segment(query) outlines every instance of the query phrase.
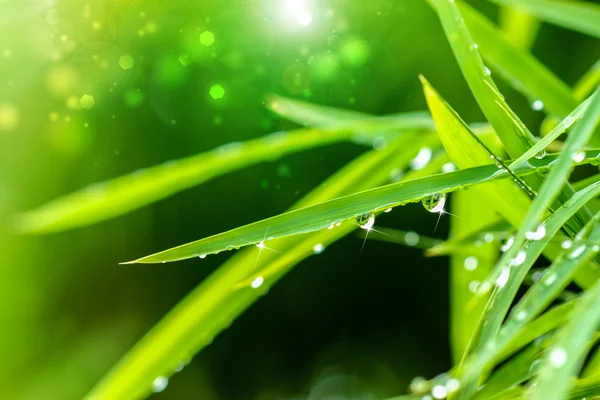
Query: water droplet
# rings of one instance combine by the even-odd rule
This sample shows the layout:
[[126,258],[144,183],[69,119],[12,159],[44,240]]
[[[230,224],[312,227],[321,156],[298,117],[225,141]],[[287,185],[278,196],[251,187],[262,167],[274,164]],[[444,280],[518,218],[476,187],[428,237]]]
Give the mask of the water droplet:
[[456,166],[454,163],[450,162],[446,163],[442,166],[442,172],[447,173],[452,172],[456,170]]
[[550,354],[550,363],[553,367],[558,368],[562,367],[567,362],[568,356],[567,352],[562,348],[558,347],[558,348],[553,349]]
[[505,268],[501,273],[499,277],[497,278],[496,283],[499,288],[503,288],[507,283],[510,276],[510,268]]
[[373,141],[373,148],[376,150],[382,150],[386,148],[387,146],[387,140],[382,136],[377,136]]
[[322,243],[321,245],[320,243],[313,246],[313,250],[314,254],[318,254],[322,253],[325,248]]
[[578,163],[582,162],[585,159],[586,155],[585,151],[579,151],[581,152],[574,153],[571,158],[573,162]]
[[396,168],[390,171],[390,181],[392,182],[396,182],[400,180],[403,176],[404,175],[403,171],[397,168]]
[[375,217],[374,213],[368,213],[358,216],[356,219],[357,224],[361,227],[360,228],[365,230],[370,231],[374,225],[375,221]]
[[488,232],[489,233],[485,233],[483,238],[485,242],[489,243],[493,241],[494,239],[494,235],[492,233]]
[[532,102],[531,106],[533,110],[538,111],[542,110],[544,107],[544,105],[543,101],[539,100],[536,100]]
[[256,247],[260,249],[264,249],[266,247],[264,243],[264,241],[259,242],[257,245],[256,243]]
[[452,393],[457,392],[461,385],[459,380],[455,378],[451,378],[446,382],[445,386],[448,393]]
[[432,151],[431,149],[427,147],[422,147],[416,156],[411,162],[410,165],[413,170],[420,170],[422,169],[428,164],[432,157]]
[[485,75],[491,76],[491,70],[486,66],[484,66],[484,72],[487,74]]
[[333,223],[329,225],[327,229],[331,229],[330,230],[334,228],[335,224]]
[[410,246],[414,246],[418,244],[419,240],[420,239],[418,234],[414,232],[407,232],[405,235],[404,240],[406,244]]
[[431,391],[432,396],[436,399],[445,399],[447,395],[447,391],[445,387],[441,385],[437,385],[433,387]]
[[543,282],[546,286],[550,286],[551,285],[555,282],[557,278],[557,274],[555,273],[551,273],[546,277],[544,278],[544,282]]
[[480,283],[479,281],[473,280],[475,281],[470,281],[468,285],[469,290],[473,293],[476,293],[478,290]]
[[542,150],[538,153],[535,155],[535,158],[539,159],[543,159],[547,154],[545,149]]
[[483,295],[487,293],[491,290],[492,286],[490,282],[484,281],[477,287],[477,292],[475,292],[479,295]]
[[207,255],[206,254],[202,254],[198,257],[201,259],[207,258],[206,257]]
[[515,320],[520,321],[522,321],[526,319],[528,314],[526,311],[523,310],[518,312],[514,315]]
[[464,268],[468,271],[472,271],[476,269],[478,265],[478,260],[477,258],[473,256],[468,256],[470,257],[465,258],[464,263]]
[[251,283],[251,287],[255,289],[259,288],[264,282],[264,278],[261,276],[257,276]]
[[505,243],[505,244],[501,246],[501,251],[504,252],[505,252],[509,249],[510,249],[514,242],[514,237],[509,237]]
[[513,260],[512,265],[515,266],[519,266],[523,264],[526,259],[527,255],[526,251],[524,250],[520,250],[517,254]]
[[445,201],[446,203],[446,197],[445,193],[437,193],[433,195],[426,198],[422,199],[422,204],[424,208],[428,211],[432,213],[440,213],[444,211]]
[[543,239],[546,234],[546,229],[544,225],[540,225],[535,231],[525,232],[525,236],[528,240],[532,240],[535,241]]
[[425,378],[419,376],[412,379],[410,383],[409,388],[412,393],[419,394],[425,393],[428,389],[428,384]]
[[586,247],[585,245],[580,245],[571,252],[568,256],[569,259],[574,259],[578,257],[585,251]]
[[388,213],[392,211],[392,208],[388,208],[383,212]]
[[569,239],[564,239],[566,240],[562,241],[561,246],[563,249],[569,249],[572,245],[572,241]]
[[168,383],[168,378],[164,376],[159,376],[153,381],[152,386],[152,391],[156,393],[161,392],[167,387]]

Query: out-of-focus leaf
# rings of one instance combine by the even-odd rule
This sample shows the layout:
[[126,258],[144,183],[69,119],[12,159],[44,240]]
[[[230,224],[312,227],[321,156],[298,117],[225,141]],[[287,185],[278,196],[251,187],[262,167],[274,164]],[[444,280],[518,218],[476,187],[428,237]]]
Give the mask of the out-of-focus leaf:
[[[235,171],[258,163],[275,160],[288,154],[334,143],[353,140],[359,135],[377,134],[383,131],[397,133],[409,129],[428,129],[432,124],[430,119],[425,113],[411,113],[391,119],[371,119],[347,122],[336,127],[317,129],[304,129],[287,132],[280,132],[246,142],[228,144],[211,151],[186,158],[169,162],[114,179],[93,185],[52,201],[36,209],[21,214],[17,219],[17,227],[19,231],[27,233],[52,233],[85,226],[119,216],[172,195],[221,175]],[[371,142],[375,135],[370,136]]]
[[522,9],[535,15],[543,21],[557,25],[562,27],[600,38],[600,5],[586,1],[556,0],[490,0],[493,2],[503,5]]
[[507,39],[511,43],[515,46],[523,49],[528,50],[533,46],[540,26],[540,21],[534,16],[526,12],[508,7],[500,7],[499,24]]

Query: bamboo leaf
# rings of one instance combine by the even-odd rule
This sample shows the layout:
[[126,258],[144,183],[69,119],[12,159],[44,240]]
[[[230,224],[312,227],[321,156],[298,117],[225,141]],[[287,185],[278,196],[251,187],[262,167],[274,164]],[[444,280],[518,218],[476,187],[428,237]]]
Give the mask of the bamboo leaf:
[[[196,353],[206,346],[234,319],[258,299],[297,263],[315,253],[322,251],[327,246],[358,227],[351,223],[335,229],[320,231],[307,235],[287,237],[270,241],[268,245],[278,252],[271,251],[267,248],[247,248],[232,257],[208,278],[198,286],[159,322],[97,386],[86,399],[132,399],[142,397],[148,393],[156,377],[168,378]],[[295,205],[294,208],[302,207],[353,191],[375,186],[389,179],[389,171],[394,168],[405,168],[421,146],[435,146],[439,143],[434,135],[424,135],[415,138],[405,134],[383,150],[368,152],[350,163]]]
[[[336,229],[336,224],[355,223],[356,217],[419,201],[424,198],[440,193],[447,193],[472,186],[505,178],[510,176],[506,171],[498,170],[495,164],[396,183],[357,193],[289,212],[244,226],[219,234],[141,258],[128,263],[155,263],[176,261],[225,251],[281,237],[311,232],[331,227]],[[557,159],[557,155],[549,155],[542,160],[535,160],[514,170],[515,175],[523,176],[548,169]],[[590,163],[596,159],[583,159],[580,164]]]

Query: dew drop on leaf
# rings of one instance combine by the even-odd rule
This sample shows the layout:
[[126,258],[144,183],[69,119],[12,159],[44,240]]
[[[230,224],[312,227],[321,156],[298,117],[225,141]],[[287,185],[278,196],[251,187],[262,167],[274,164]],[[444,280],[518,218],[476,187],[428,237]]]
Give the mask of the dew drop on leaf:
[[439,213],[444,211],[445,201],[446,203],[446,197],[445,193],[437,193],[433,195],[423,199],[422,202],[423,207],[428,211],[432,213]]
[[374,213],[366,213],[368,214],[363,214],[357,217],[356,221],[360,228],[368,231],[371,230],[375,222],[375,217]]
[[167,387],[168,383],[168,378],[164,376],[159,376],[153,381],[152,386],[152,391],[156,393],[161,392]]

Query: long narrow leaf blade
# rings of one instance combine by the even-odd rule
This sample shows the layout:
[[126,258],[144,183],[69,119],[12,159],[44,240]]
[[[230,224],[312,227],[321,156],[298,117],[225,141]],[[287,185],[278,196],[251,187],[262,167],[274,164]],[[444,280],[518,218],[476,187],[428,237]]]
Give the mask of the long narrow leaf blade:
[[[220,252],[258,243],[262,241],[276,238],[321,230],[330,227],[334,229],[338,223],[354,223],[356,217],[373,212],[376,212],[414,202],[438,193],[446,193],[511,176],[505,171],[500,170],[494,165],[484,166],[392,184],[361,192],[289,212],[203,239],[135,260],[129,263],[155,263],[176,261]],[[532,160],[529,164],[518,167],[513,173],[523,176],[548,169],[556,159],[556,155],[549,155],[541,160]],[[591,162],[595,159],[583,159],[580,164]]]

